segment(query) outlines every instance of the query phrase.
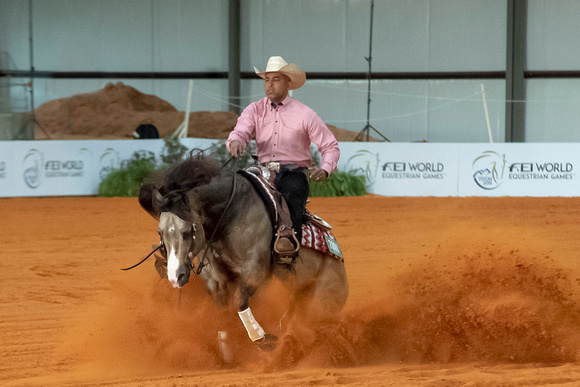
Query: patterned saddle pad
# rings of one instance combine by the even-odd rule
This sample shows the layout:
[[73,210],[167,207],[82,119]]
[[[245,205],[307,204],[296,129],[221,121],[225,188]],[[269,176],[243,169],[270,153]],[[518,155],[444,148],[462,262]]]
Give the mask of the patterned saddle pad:
[[333,256],[341,260],[343,260],[342,252],[334,236],[329,229],[324,228],[310,221],[307,223],[302,225],[302,234],[301,245]]

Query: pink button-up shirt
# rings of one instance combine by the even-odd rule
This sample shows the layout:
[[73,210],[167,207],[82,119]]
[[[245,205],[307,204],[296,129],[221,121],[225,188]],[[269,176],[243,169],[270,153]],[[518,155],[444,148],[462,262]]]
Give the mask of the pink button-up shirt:
[[247,106],[241,114],[234,129],[230,134],[226,144],[229,151],[230,141],[237,140],[245,147],[252,139],[256,139],[256,150],[260,163],[266,163],[270,161],[277,161],[283,164],[296,164],[302,167],[310,167],[312,163],[310,148],[311,143],[316,144],[322,157],[321,167],[329,174],[336,168],[340,153],[337,140],[333,134],[313,110],[299,101],[287,96],[275,109],[272,105],[271,101],[266,97]]

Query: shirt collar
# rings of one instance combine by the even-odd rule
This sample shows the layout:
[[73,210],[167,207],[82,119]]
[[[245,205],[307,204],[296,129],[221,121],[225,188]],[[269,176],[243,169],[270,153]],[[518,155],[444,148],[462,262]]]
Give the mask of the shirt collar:
[[[278,104],[279,107],[286,106],[294,99],[288,95],[283,101]],[[269,109],[272,110],[276,108],[276,107],[273,102],[268,99],[269,105]]]

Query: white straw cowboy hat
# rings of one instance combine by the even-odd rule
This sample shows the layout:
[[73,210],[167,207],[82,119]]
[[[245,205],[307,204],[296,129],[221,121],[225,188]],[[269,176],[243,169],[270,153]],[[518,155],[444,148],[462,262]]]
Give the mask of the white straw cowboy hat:
[[258,76],[265,79],[265,74],[271,72],[280,72],[287,76],[290,80],[290,83],[288,89],[293,90],[300,88],[305,83],[306,77],[306,73],[298,67],[300,66],[293,63],[288,64],[281,56],[273,56],[269,58],[265,71],[261,72],[254,66],[254,70]]

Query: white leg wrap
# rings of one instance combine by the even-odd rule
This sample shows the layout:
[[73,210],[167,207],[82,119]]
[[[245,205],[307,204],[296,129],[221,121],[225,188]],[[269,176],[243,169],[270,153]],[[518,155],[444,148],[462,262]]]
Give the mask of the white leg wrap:
[[256,341],[264,338],[265,334],[264,330],[260,325],[255,319],[249,307],[247,309],[238,313],[246,329],[249,336],[252,341]]

